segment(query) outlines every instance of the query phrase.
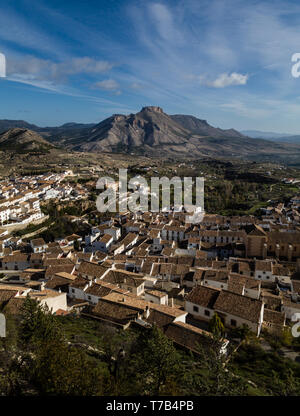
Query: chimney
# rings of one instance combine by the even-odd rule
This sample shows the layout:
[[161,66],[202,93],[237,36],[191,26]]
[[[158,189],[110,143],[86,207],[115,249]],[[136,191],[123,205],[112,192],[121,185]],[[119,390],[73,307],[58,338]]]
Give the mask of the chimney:
[[150,309],[148,305],[147,305],[145,310],[143,314],[144,318],[147,319],[149,317],[150,313]]
[[169,299],[170,303],[170,307],[172,307],[173,309],[174,305],[174,298],[173,297]]

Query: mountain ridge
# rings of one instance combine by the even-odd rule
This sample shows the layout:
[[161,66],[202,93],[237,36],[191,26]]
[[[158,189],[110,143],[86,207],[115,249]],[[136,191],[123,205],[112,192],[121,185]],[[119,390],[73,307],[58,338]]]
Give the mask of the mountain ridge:
[[160,106],[145,106],[138,112],[127,115],[115,114],[96,124],[68,123],[58,127],[42,128],[33,125],[39,135],[54,145],[63,147],[68,151],[73,151],[99,153],[119,153],[164,158],[168,157],[177,158],[200,158],[205,157],[242,158],[259,161],[263,160],[299,164],[300,158],[300,146],[296,144],[273,142],[272,147],[269,140],[261,139],[252,139],[233,129],[224,130],[211,126],[207,121],[188,115],[167,115]]

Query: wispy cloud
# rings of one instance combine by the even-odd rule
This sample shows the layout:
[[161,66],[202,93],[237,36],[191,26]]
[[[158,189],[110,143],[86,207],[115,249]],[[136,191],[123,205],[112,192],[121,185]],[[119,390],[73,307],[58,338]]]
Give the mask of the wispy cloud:
[[78,74],[100,74],[108,71],[113,67],[112,63],[106,61],[93,59],[89,57],[78,57],[72,58],[67,61],[59,62],[55,62],[30,56],[23,56],[21,57],[10,57],[7,64],[7,73],[12,76],[17,74],[20,75],[28,75],[33,79],[40,80],[57,81],[66,80],[68,76]]
[[[262,125],[272,123],[272,118],[291,129],[298,129],[300,80],[291,78],[291,55],[299,51],[300,39],[299,25],[300,19],[300,4],[293,0],[200,0],[159,0],[116,2],[116,8],[102,6],[100,11],[87,4],[83,8],[77,1],[75,7],[70,7],[67,3],[61,6],[57,3],[49,6],[51,2],[32,0],[34,7],[33,13],[40,13],[42,24],[37,15],[31,21],[31,15],[24,15],[7,0],[3,0],[5,6],[0,5],[0,37],[7,51],[11,49],[8,61],[8,72],[10,79],[50,92],[76,96],[102,105],[112,95],[122,94],[109,107],[138,109],[144,105],[160,105],[168,112],[190,113],[225,127],[235,126],[256,119],[260,124],[257,128],[274,128]],[[102,25],[108,15],[109,25]],[[230,100],[227,94],[230,87]]]

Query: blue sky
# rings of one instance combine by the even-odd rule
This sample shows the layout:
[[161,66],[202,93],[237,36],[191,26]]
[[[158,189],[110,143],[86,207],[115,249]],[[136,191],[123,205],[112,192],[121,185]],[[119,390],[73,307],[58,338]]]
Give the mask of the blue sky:
[[300,134],[300,79],[291,76],[291,56],[300,51],[300,2],[290,0],[271,1],[237,0],[91,0],[87,1],[35,0],[0,0],[0,51],[6,55],[7,78],[0,78],[0,118],[21,119],[43,126],[59,125],[68,122],[98,122],[114,113],[132,114],[147,105],[160,105],[168,114],[192,114],[222,128],[256,129]]

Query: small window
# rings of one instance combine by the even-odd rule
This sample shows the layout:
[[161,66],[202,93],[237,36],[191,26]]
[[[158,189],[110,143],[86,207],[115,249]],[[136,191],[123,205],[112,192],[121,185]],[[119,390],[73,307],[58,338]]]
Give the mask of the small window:
[[232,326],[236,327],[237,325],[237,324],[236,320],[231,319],[231,326]]
[[206,316],[210,316],[210,311],[209,310],[205,310],[205,314]]
[[91,300],[91,296],[88,296],[88,299]]
[[73,289],[71,289],[72,293],[75,293],[75,290]]
[[193,306],[193,311],[195,312],[199,312],[199,310],[198,306]]

